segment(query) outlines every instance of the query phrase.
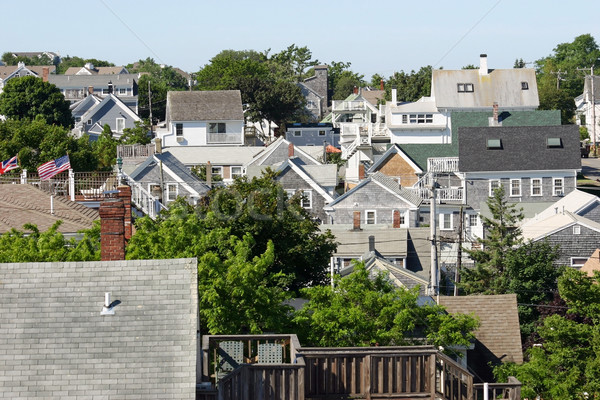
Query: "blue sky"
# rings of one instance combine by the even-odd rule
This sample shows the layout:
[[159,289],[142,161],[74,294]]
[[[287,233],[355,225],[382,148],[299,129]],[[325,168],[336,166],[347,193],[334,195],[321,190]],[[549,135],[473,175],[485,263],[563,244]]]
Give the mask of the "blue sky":
[[576,36],[589,33],[600,43],[600,0],[569,2],[550,0],[469,0],[407,2],[402,0],[357,1],[353,0],[339,1],[249,1],[227,0],[215,1],[149,0],[141,1],[119,0],[61,0],[52,2],[45,0],[30,0],[10,13],[4,13],[0,23],[0,54],[9,51],[57,51],[63,56],[69,55],[107,60],[121,66],[150,56],[158,62],[179,67],[189,72],[196,71],[223,49],[251,50],[277,52],[292,44],[309,47],[314,57],[323,63],[334,61],[352,62],[351,69],[369,78],[376,72],[388,78],[395,70],[409,72],[427,65],[455,70],[469,64],[479,65],[479,54],[487,53],[489,68],[511,68],[516,58],[533,61],[549,55],[557,44],[573,41]]

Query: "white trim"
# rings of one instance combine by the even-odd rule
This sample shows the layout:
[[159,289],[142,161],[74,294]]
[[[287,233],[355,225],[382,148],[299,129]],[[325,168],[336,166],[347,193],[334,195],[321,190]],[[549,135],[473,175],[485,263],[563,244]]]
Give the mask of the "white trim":
[[[166,198],[167,202],[175,201],[177,197],[179,192],[178,191],[179,186],[177,182],[173,183],[167,183],[167,191]],[[175,195],[173,199],[171,199],[171,195],[173,191],[171,190],[171,186],[174,185],[175,187],[174,193]]]
[[[303,208],[308,209],[312,209],[313,207],[313,191],[309,189],[299,189],[302,193],[303,198],[301,198],[301,200],[300,204]],[[305,201],[304,197],[306,197],[306,201],[308,201],[308,206],[303,205]]]
[[[510,179],[509,190],[509,197],[521,197],[522,195],[522,183],[520,178],[512,178]],[[518,194],[514,194],[513,191],[513,182],[518,182]]]
[[[409,225],[409,217],[410,213],[408,210],[404,210],[396,208],[392,210],[392,223],[393,225],[395,211],[399,211],[400,223],[400,227],[408,227]],[[402,219],[404,219],[404,223],[402,223]]]
[[[582,267],[586,263],[589,258],[583,257],[570,257],[570,266],[573,267]],[[580,263],[575,264],[574,261],[575,260],[585,260],[584,262],[580,264]]]
[[403,200],[406,204],[410,205],[409,209],[414,209],[415,205],[413,204],[405,198],[398,194],[393,191],[392,189],[381,183],[375,179],[371,179],[371,182],[378,184],[381,187],[385,189],[389,192],[394,195],[399,199]]
[[238,166],[230,166],[230,179],[234,180],[234,179],[238,176],[234,177],[233,170],[235,168],[239,168],[239,175],[240,177],[244,175],[243,167],[240,165],[236,165]]
[[[555,196],[563,196],[564,194],[565,189],[564,184],[564,179],[563,177],[559,178],[553,177],[552,180],[552,189],[553,187],[552,195]],[[560,191],[557,191],[558,187],[556,184],[557,181],[560,181]]]
[[[115,123],[115,131],[118,133],[122,133],[125,127],[125,118],[119,117],[120,118],[116,118]],[[120,131],[119,128],[119,121],[122,121],[122,125]]]
[[[541,178],[530,178],[530,195],[533,197],[543,196],[543,179]],[[534,194],[534,181],[539,181],[539,194]]]
[[[377,224],[377,210],[365,210],[365,219],[364,221],[365,225],[373,225]],[[369,223],[369,213],[373,213],[373,223]]]
[[577,224],[575,225],[573,225],[573,235],[580,235],[581,233],[581,226]]
[[[216,175],[217,175],[217,173],[213,172],[213,170],[218,169],[221,171],[218,174],[222,179],[223,179],[223,166],[217,165],[211,165],[211,176]],[[207,172],[208,174],[208,171]]]
[[[453,230],[453,214],[452,212],[448,213],[447,212],[443,213],[441,212],[437,215],[439,215],[439,229],[441,230],[448,231]],[[450,227],[448,228],[445,227],[444,221],[446,217],[444,216],[449,216],[449,222]]]
[[498,183],[498,187],[500,187],[502,186],[501,181],[501,179],[489,179],[488,182],[489,180],[488,186],[489,184],[489,197],[491,197],[494,195],[493,191],[497,188],[493,188],[493,183],[497,182]]
[[[192,195],[199,196],[199,193],[194,189],[179,176],[173,172],[170,168],[163,163],[162,164],[163,171],[168,173],[173,179],[175,181],[180,184]],[[155,158],[154,158],[156,162],[160,165],[162,161]]]
[[326,191],[306,173],[297,166],[292,162],[288,162],[288,165],[305,181],[317,192],[325,198],[326,203],[332,202],[334,200],[332,196]]

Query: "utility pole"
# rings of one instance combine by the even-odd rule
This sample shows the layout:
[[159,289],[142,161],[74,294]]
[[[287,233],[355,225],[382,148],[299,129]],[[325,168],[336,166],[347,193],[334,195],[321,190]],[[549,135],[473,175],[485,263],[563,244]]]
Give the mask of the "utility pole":
[[436,231],[437,227],[436,221],[437,217],[436,204],[436,186],[435,177],[432,173],[430,189],[431,193],[430,210],[430,225],[431,247],[431,265],[430,269],[431,281],[431,286],[433,291],[433,295],[436,296],[439,294],[439,281],[438,270],[437,247]]
[[459,216],[459,228],[458,239],[457,260],[455,272],[455,280],[453,296],[458,296],[458,284],[460,280],[460,269],[462,265],[462,250],[463,228],[463,220],[464,216],[463,211],[463,206],[461,206]]
[[565,76],[567,73],[567,71],[561,71],[560,68],[558,72],[552,71],[551,72],[551,73],[556,75],[557,77],[557,90],[558,90],[560,85],[560,81],[563,80],[562,77],[563,73]]
[[[594,64],[589,68],[591,73],[590,77],[591,85],[591,90],[592,124],[592,141],[591,154],[594,158],[597,154],[596,147],[596,115],[595,111],[596,107],[595,102],[594,76]],[[583,70],[587,71],[587,68],[577,68],[577,70]]]
[[149,116],[151,132],[151,137],[154,138],[153,124],[152,109],[151,98],[151,94],[150,79],[148,82],[148,96],[149,112]]

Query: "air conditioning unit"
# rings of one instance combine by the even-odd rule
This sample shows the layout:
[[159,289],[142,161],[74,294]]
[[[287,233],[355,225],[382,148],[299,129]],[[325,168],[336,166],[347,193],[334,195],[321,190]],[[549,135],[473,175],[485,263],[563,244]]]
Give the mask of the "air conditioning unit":
[[361,138],[361,144],[364,145],[368,145],[369,143],[369,139],[368,137],[365,137]]
[[182,143],[184,140],[185,139],[181,136],[178,136],[180,137],[176,137],[178,138],[176,139],[178,143]]

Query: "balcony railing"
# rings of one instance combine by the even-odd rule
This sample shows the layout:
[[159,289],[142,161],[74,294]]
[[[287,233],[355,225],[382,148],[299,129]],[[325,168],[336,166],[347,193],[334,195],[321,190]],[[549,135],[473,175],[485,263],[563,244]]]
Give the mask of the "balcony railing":
[[455,172],[459,171],[458,165],[459,161],[459,157],[437,157],[433,158],[428,158],[427,161],[428,172],[438,173]]
[[243,138],[241,133],[207,133],[207,144],[243,144]]
[[337,111],[366,111],[367,107],[364,101],[333,101],[332,107],[332,111],[336,112]]
[[124,159],[130,159],[134,158],[139,159],[144,159],[151,155],[153,155],[155,151],[155,145],[153,144],[142,145],[138,144],[131,145],[121,145],[117,146],[117,157]]

